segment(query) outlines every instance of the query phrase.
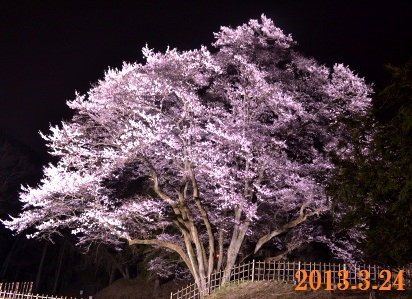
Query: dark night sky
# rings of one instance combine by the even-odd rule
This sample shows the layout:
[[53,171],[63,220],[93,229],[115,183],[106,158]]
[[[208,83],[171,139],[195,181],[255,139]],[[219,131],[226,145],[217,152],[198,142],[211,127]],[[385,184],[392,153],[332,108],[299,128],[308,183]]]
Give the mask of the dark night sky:
[[47,132],[49,124],[58,124],[61,120],[70,118],[71,112],[65,105],[66,100],[73,99],[75,90],[85,93],[91,84],[101,78],[108,67],[120,67],[123,61],[142,61],[141,49],[146,43],[157,51],[164,51],[168,45],[183,50],[198,48],[201,44],[208,45],[213,41],[213,32],[217,32],[221,25],[237,26],[264,13],[273,20],[286,33],[291,33],[300,46],[299,50],[329,66],[338,61],[348,65],[369,82],[384,83],[387,78],[383,69],[385,63],[401,64],[412,58],[412,1],[351,0],[261,1],[69,1],[10,1],[0,1],[0,130],[29,146],[42,156],[46,156],[46,148],[37,131]]

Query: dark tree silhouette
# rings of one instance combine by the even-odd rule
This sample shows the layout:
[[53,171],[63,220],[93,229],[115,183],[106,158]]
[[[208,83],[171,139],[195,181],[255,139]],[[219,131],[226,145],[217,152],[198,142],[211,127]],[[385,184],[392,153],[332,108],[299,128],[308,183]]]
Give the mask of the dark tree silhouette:
[[330,189],[332,195],[342,203],[348,205],[350,213],[346,215],[343,225],[351,225],[355,223],[365,224],[366,240],[364,246],[366,259],[375,262],[401,266],[412,262],[412,242],[410,237],[412,233],[412,100],[412,61],[402,66],[387,66],[388,71],[392,74],[392,81],[375,97],[374,106],[374,114],[352,123],[352,141],[354,145],[353,152],[353,159],[338,159],[340,167],[334,182]]

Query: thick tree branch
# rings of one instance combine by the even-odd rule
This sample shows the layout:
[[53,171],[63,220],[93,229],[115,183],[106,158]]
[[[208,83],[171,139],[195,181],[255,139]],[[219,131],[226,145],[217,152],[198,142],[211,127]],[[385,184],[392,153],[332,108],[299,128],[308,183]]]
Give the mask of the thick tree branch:
[[288,231],[303,222],[307,220],[307,218],[312,216],[316,214],[319,214],[320,210],[316,210],[308,213],[304,213],[304,209],[307,207],[308,203],[304,203],[306,204],[303,204],[300,210],[299,216],[294,220],[284,225],[280,228],[273,231],[261,237],[258,241],[255,247],[254,253],[256,254],[259,249],[267,242],[273,238]]
[[208,271],[208,275],[212,274],[213,268],[214,259],[215,251],[215,241],[211,223],[208,216],[206,211],[200,200],[199,193],[199,191],[196,178],[193,169],[191,169],[190,174],[193,190],[193,197],[198,208],[201,214],[202,218],[207,230],[209,241],[209,250]]
[[172,250],[178,253],[188,267],[192,274],[194,275],[194,270],[188,256],[183,249],[183,248],[175,244],[155,239],[147,239],[149,240],[143,239],[131,239],[133,240],[128,240],[128,242],[129,246],[136,245],[136,244],[153,245],[171,249]]
[[149,168],[150,172],[150,176],[152,177],[153,181],[153,188],[157,195],[172,206],[172,208],[176,208],[176,204],[167,194],[163,192],[162,188],[159,185],[159,180],[157,171],[155,169],[148,159],[142,155],[139,155],[139,157],[146,165]]

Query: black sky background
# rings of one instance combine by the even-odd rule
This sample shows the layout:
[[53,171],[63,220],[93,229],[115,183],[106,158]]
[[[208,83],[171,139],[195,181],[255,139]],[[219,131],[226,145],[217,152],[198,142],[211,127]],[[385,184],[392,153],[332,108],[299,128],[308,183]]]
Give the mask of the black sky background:
[[72,113],[66,106],[65,102],[74,98],[75,90],[85,94],[92,83],[102,78],[107,67],[121,67],[123,61],[142,61],[141,49],[146,43],[157,51],[164,51],[168,45],[183,50],[199,48],[201,44],[209,46],[214,41],[212,32],[217,32],[221,25],[234,27],[243,24],[251,18],[258,18],[263,13],[274,20],[276,26],[291,34],[299,44],[298,50],[331,67],[335,62],[347,64],[368,82],[380,86],[386,83],[388,78],[382,66],[386,63],[401,64],[412,58],[412,1],[349,0],[333,1],[310,0],[302,1],[136,1],[34,1],[0,1],[0,131],[16,139],[36,151],[42,158],[47,159],[46,148],[37,131],[47,132],[49,124],[56,125],[63,119],[70,119]]

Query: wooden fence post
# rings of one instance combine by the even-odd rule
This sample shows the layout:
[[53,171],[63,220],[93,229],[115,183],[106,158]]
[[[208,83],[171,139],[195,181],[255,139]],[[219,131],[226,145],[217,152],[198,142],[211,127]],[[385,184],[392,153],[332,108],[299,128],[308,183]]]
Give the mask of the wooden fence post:
[[252,263],[252,282],[254,282],[255,268],[255,261],[253,258]]

